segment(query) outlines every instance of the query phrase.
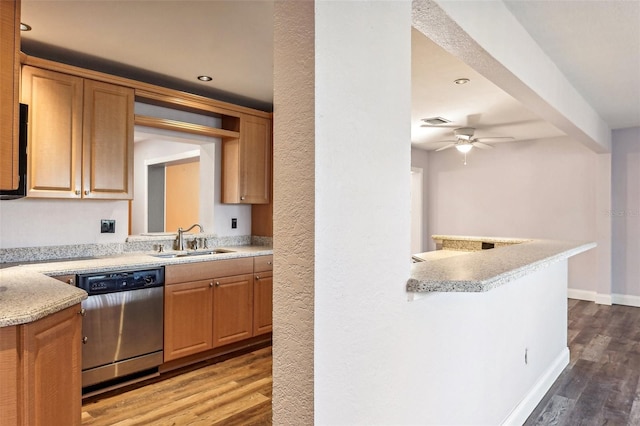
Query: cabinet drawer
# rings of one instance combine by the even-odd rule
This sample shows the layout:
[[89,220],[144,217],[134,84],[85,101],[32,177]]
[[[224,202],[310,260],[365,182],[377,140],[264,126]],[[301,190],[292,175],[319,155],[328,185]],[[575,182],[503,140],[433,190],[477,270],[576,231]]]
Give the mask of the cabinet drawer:
[[200,262],[175,265],[167,265],[165,268],[165,284],[169,285],[171,284],[190,281],[204,280],[210,278],[214,278],[245,274],[253,272],[253,257],[246,257],[244,258]]
[[258,256],[254,257],[254,272],[272,271],[273,267],[273,255],[266,255],[264,256]]

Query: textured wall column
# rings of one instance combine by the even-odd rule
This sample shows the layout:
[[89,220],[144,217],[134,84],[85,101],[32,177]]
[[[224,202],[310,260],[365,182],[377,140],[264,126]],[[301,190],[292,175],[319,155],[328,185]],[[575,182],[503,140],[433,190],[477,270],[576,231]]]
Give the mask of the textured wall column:
[[315,150],[314,37],[314,1],[276,1],[274,9],[274,291],[273,376],[273,425],[312,425],[314,413],[314,268]]

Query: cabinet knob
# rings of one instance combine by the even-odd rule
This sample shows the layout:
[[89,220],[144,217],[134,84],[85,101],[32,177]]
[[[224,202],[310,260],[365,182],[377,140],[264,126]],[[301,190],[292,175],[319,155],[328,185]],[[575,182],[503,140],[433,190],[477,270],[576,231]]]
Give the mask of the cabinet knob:
[[81,191],[79,190],[75,190],[75,195],[79,196],[81,193]]
[[260,280],[260,276],[258,275],[256,275],[255,279],[258,280]]
[[217,280],[215,284],[217,288],[218,286],[219,288],[220,284]]
[[89,190],[85,190],[84,193],[85,195],[89,195],[90,191]]
[[241,201],[245,200],[245,196],[241,196],[240,199]]
[[86,336],[82,338],[82,343],[85,344],[88,342],[88,336],[87,338]]
[[67,280],[67,283],[71,285],[74,285],[74,280],[75,279],[71,278]]
[[80,312],[79,310],[79,315],[83,316],[83,318],[86,314],[86,312],[85,308],[81,308]]
[[213,287],[213,282],[210,282],[209,285],[209,287]]
[[267,263],[268,265],[272,265],[272,261],[268,261]]

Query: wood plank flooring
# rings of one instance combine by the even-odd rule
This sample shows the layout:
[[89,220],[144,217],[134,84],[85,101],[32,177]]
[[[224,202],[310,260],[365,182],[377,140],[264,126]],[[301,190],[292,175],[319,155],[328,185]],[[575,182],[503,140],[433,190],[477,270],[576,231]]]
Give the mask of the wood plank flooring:
[[91,398],[83,403],[82,412],[82,425],[103,426],[138,426],[226,425],[271,425],[272,365],[271,346],[224,361],[195,369],[127,391],[108,394]]
[[570,363],[560,376],[528,419],[524,425],[571,425],[618,425],[623,426],[640,425],[640,308],[617,305],[609,306],[596,304],[592,302],[569,300],[568,329],[568,337],[571,356]]

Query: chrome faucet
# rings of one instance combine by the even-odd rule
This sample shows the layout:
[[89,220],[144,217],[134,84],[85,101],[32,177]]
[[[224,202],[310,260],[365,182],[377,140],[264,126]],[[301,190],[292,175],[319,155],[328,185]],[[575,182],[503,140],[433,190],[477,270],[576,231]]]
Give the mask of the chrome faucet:
[[184,239],[183,234],[191,230],[195,227],[197,226],[199,229],[202,234],[204,231],[202,226],[198,224],[195,224],[185,230],[181,227],[178,228],[178,250],[182,251],[183,249],[184,251]]

